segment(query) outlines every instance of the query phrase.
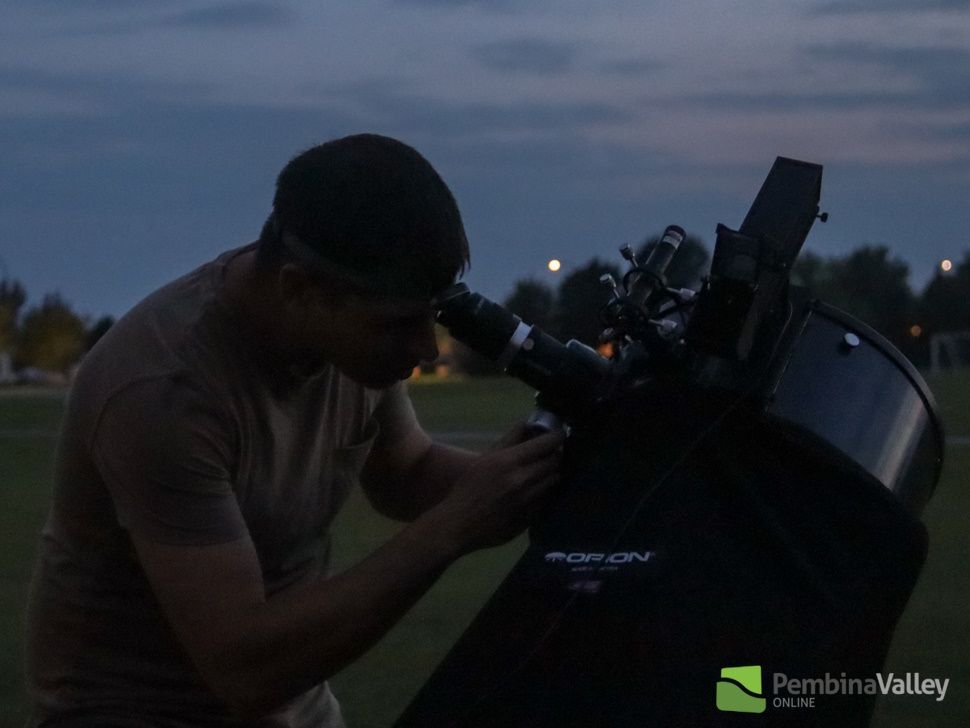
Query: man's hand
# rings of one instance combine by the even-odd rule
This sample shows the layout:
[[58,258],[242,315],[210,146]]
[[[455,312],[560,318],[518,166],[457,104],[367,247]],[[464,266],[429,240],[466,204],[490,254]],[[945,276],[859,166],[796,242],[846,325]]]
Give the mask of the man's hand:
[[493,449],[475,458],[468,469],[458,477],[448,494],[429,515],[436,517],[448,536],[454,539],[459,551],[463,553],[504,543],[523,531],[545,502],[545,496],[558,481],[564,435],[560,432],[546,433],[528,440],[525,424],[519,424],[503,437]]

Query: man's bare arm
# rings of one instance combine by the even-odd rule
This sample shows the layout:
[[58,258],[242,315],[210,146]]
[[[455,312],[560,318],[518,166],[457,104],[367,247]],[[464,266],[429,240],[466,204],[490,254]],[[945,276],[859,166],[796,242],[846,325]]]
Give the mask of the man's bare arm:
[[430,519],[409,526],[352,570],[326,580],[317,579],[265,600],[259,562],[249,538],[217,546],[195,547],[161,545],[133,537],[141,562],[166,615],[209,687],[238,715],[251,718],[261,716],[336,673],[380,638],[411,606],[459,553],[457,543],[449,541]]
[[161,545],[133,536],[139,557],[162,607],[180,641],[213,691],[238,713],[249,716],[262,715],[329,677],[372,646],[411,606],[455,558],[471,550],[502,543],[523,530],[540,498],[557,480],[561,436],[549,435],[480,456],[447,496],[357,566],[333,578],[313,580],[265,600],[259,562],[248,538],[217,546],[194,547]]
[[361,476],[363,489],[374,508],[387,517],[401,521],[412,521],[442,500],[448,493],[452,485],[474,462],[477,453],[428,440],[426,447],[413,461],[401,470],[390,467],[382,467],[372,458]]
[[[407,396],[401,391],[388,398],[374,414],[380,424],[380,432],[361,475],[361,481],[364,491],[372,505],[385,516],[401,521],[411,521],[441,501],[447,494],[452,485],[474,462],[477,453],[432,441],[420,426]],[[511,439],[506,438],[507,444],[513,444]],[[522,439],[520,434],[511,437]]]

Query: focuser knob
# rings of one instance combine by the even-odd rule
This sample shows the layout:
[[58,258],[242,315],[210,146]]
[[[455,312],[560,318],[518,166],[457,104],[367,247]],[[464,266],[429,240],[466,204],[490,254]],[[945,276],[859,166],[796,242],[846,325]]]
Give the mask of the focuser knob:
[[689,288],[673,288],[667,287],[667,293],[678,300],[682,303],[691,301],[697,296],[697,292]]
[[660,320],[650,320],[649,323],[655,326],[658,333],[662,338],[669,338],[676,334],[679,328],[677,322],[667,319],[662,319]]
[[619,297],[620,293],[618,290],[616,281],[612,275],[608,273],[606,273],[600,276],[599,281],[601,284],[608,287],[612,290],[614,297]]

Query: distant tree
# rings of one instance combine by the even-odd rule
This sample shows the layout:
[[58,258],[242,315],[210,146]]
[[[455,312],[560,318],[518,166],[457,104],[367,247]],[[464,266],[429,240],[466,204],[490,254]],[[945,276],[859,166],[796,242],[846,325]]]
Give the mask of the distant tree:
[[902,259],[891,257],[888,246],[862,246],[841,257],[823,258],[810,253],[803,254],[793,267],[792,282],[807,286],[818,298],[851,314],[878,331],[910,357],[919,359],[918,345],[911,333],[911,328],[917,321],[916,299],[908,283],[909,267]]
[[608,273],[618,280],[621,276],[619,267],[595,258],[585,266],[576,270],[565,278],[558,289],[558,310],[557,323],[554,333],[563,340],[574,338],[591,346],[597,346],[599,336],[604,327],[599,313],[612,294],[609,288],[603,285],[599,279],[603,274]]
[[915,298],[908,284],[909,266],[899,258],[891,258],[887,246],[866,246],[854,251],[848,256],[838,261],[835,268],[834,287],[829,292],[832,301],[836,302],[896,343],[905,344],[910,337],[909,330],[915,322]]
[[937,273],[924,289],[919,302],[919,323],[927,334],[954,331],[964,331],[970,329],[970,250],[952,274]]
[[0,280],[0,352],[10,351],[14,348],[17,336],[19,312],[26,299],[26,294],[22,285],[15,280]]
[[96,321],[86,332],[85,338],[84,351],[89,351],[111,327],[116,322],[112,316],[104,316]]
[[920,328],[918,340],[914,342],[918,347],[917,363],[928,363],[930,356],[930,342],[935,334],[951,332],[962,332],[970,330],[970,251],[966,251],[962,262],[958,264],[952,273],[937,272],[924,289],[918,299],[916,321]]
[[70,306],[57,294],[48,294],[40,305],[29,310],[24,315],[18,339],[15,361],[19,367],[32,366],[49,371],[65,373],[77,362],[83,353],[87,334],[85,321],[71,310]]
[[[688,234],[678,248],[665,273],[669,286],[677,288],[697,288],[709,269],[710,261],[710,255],[705,245],[699,238]],[[654,236],[647,239],[637,250],[637,259],[644,263],[659,241],[661,236]]]
[[813,291],[817,290],[824,282],[829,273],[827,268],[828,264],[826,259],[809,251],[802,251],[793,265],[790,278],[792,283],[799,286],[803,286]]
[[542,282],[532,279],[526,279],[516,283],[514,291],[503,303],[505,308],[517,315],[530,325],[535,325],[546,331],[550,331],[554,325],[555,305],[555,294],[552,288]]
[[434,328],[435,334],[436,346],[438,350],[438,357],[432,361],[424,361],[420,362],[421,372],[425,374],[431,374],[437,371],[438,366],[443,365],[452,370],[457,370],[454,351],[457,342],[450,335],[447,329],[440,324],[435,324]]
[[481,355],[455,339],[452,357],[455,368],[460,372],[472,376],[497,376],[502,374],[502,369],[494,362]]

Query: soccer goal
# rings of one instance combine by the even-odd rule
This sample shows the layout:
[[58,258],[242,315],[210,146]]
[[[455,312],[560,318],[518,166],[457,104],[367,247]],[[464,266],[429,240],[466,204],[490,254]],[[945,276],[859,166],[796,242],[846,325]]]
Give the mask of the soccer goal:
[[931,371],[934,375],[944,370],[970,366],[970,329],[965,331],[945,332],[934,334],[930,341],[930,361]]
[[10,383],[14,382],[16,378],[14,374],[11,357],[9,352],[0,350],[0,384]]

